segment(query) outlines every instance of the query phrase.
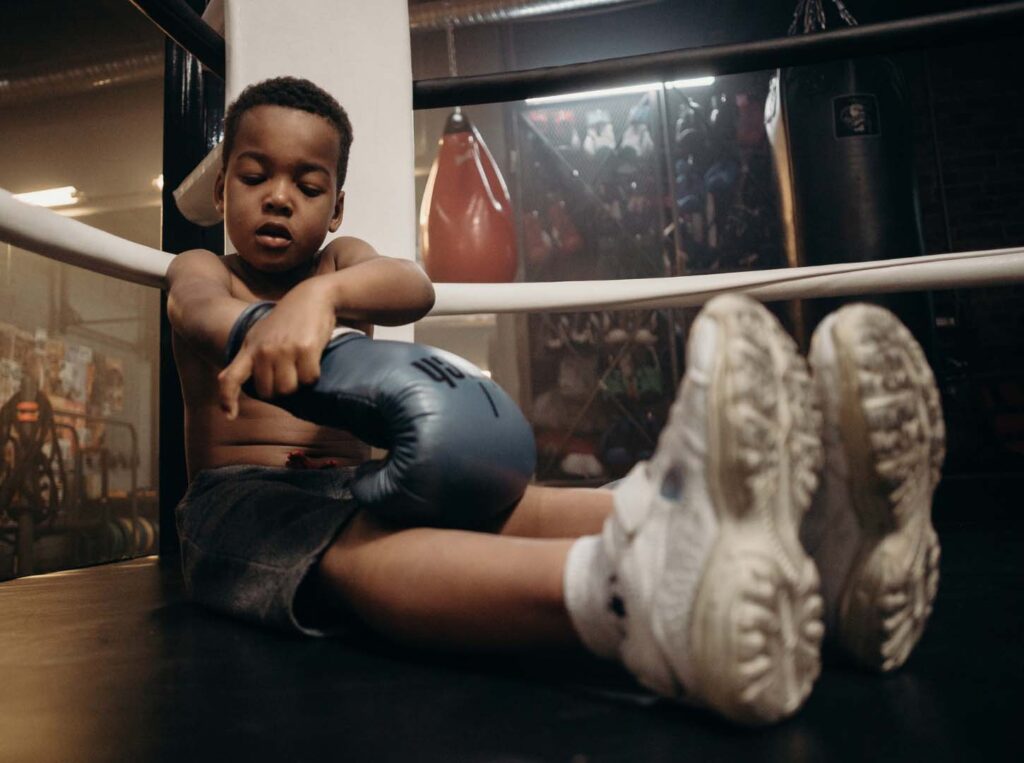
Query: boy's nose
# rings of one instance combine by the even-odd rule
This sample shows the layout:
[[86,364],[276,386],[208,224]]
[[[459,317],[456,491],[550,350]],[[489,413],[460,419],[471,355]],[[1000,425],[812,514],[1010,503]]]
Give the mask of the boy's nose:
[[286,214],[290,214],[292,210],[292,205],[290,197],[284,189],[280,187],[274,187],[264,200],[263,205],[263,210],[265,213]]
[[280,199],[273,197],[265,200],[263,206],[264,213],[290,215],[292,210],[291,205],[286,199]]

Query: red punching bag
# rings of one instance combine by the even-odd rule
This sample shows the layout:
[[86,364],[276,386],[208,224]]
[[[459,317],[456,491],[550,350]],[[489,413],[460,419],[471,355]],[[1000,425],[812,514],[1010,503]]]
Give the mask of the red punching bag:
[[479,133],[464,114],[457,110],[449,117],[426,186],[420,211],[421,249],[425,269],[432,280],[440,282],[506,282],[514,280],[517,268],[515,229],[508,190],[492,157]]

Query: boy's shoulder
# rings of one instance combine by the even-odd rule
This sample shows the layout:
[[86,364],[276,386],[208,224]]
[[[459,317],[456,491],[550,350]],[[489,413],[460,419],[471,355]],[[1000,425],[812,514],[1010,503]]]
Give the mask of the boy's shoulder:
[[227,285],[230,280],[231,274],[222,258],[210,251],[201,249],[195,249],[183,252],[175,256],[172,260],[167,271],[166,276],[169,287],[173,288],[176,282],[192,281],[197,279],[220,282]]
[[254,300],[243,269],[239,267],[239,257],[234,254],[221,256],[205,249],[195,249],[183,252],[174,257],[167,271],[167,286],[173,291],[177,285],[183,291],[191,291],[195,288],[203,289],[212,287],[233,297]]
[[328,243],[320,253],[324,261],[321,265],[332,265],[333,269],[340,270],[362,262],[382,256],[367,242],[353,236],[339,236]]
[[167,273],[168,286],[173,289],[176,283],[195,285],[200,283],[222,287],[230,296],[251,300],[259,298],[252,293],[259,290],[262,284],[253,283],[253,274],[246,271],[242,264],[241,258],[236,254],[219,255],[204,249],[195,249],[182,252],[173,259]]
[[176,255],[173,259],[170,266],[170,270],[181,269],[183,265],[187,265],[189,268],[199,266],[204,263],[208,265],[219,264],[224,258],[206,249],[190,249],[182,252]]
[[[269,278],[266,282],[245,268],[238,254],[218,255],[206,249],[195,249],[182,252],[173,259],[167,273],[168,287],[173,288],[178,283],[201,281],[221,287],[231,296],[250,301],[269,297],[263,292],[276,291]],[[307,277],[341,270],[366,261],[380,257],[376,250],[364,240],[349,236],[341,236],[330,241],[315,256]]]

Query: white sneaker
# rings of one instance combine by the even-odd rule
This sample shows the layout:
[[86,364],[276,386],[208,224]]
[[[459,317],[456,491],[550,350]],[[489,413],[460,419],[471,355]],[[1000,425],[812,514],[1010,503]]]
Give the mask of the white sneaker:
[[802,539],[819,566],[826,605],[826,625],[831,639],[862,665],[886,671],[902,666],[924,630],[938,586],[939,542],[931,522],[931,504],[944,456],[945,433],[938,390],[922,350],[902,323],[890,312],[874,305],[852,304],[826,317],[812,337],[810,359],[825,418],[826,463],[822,486],[802,529]]
[[806,365],[774,317],[761,305],[741,296],[725,295],[710,301],[695,321],[688,341],[686,374],[652,460],[637,465],[615,490],[615,511],[605,525],[601,541],[612,568],[611,593],[621,638],[616,654],[641,683],[666,696],[709,707],[738,723],[769,723],[792,714],[803,704],[820,669],[821,611],[817,572],[798,540],[799,523],[810,502],[822,456],[820,424]]

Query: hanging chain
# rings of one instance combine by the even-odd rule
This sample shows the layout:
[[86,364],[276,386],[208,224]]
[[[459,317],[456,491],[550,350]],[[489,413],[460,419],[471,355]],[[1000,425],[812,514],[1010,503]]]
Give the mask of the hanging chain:
[[457,76],[457,67],[454,34],[454,26],[449,22],[446,27],[447,50],[448,58],[449,74],[452,78]]
[[455,41],[454,34],[454,25],[450,11],[450,4],[449,0],[444,0],[445,14],[446,39],[449,73],[450,77],[457,77],[457,67]]
[[836,6],[842,20],[849,26],[856,26],[859,24],[852,14],[841,0],[832,0]]
[[[806,34],[825,30],[827,26],[827,17],[823,4],[823,0],[798,0],[789,29],[789,34],[794,35],[800,33]],[[833,0],[841,19],[849,26],[856,26],[858,23],[842,0]]]

